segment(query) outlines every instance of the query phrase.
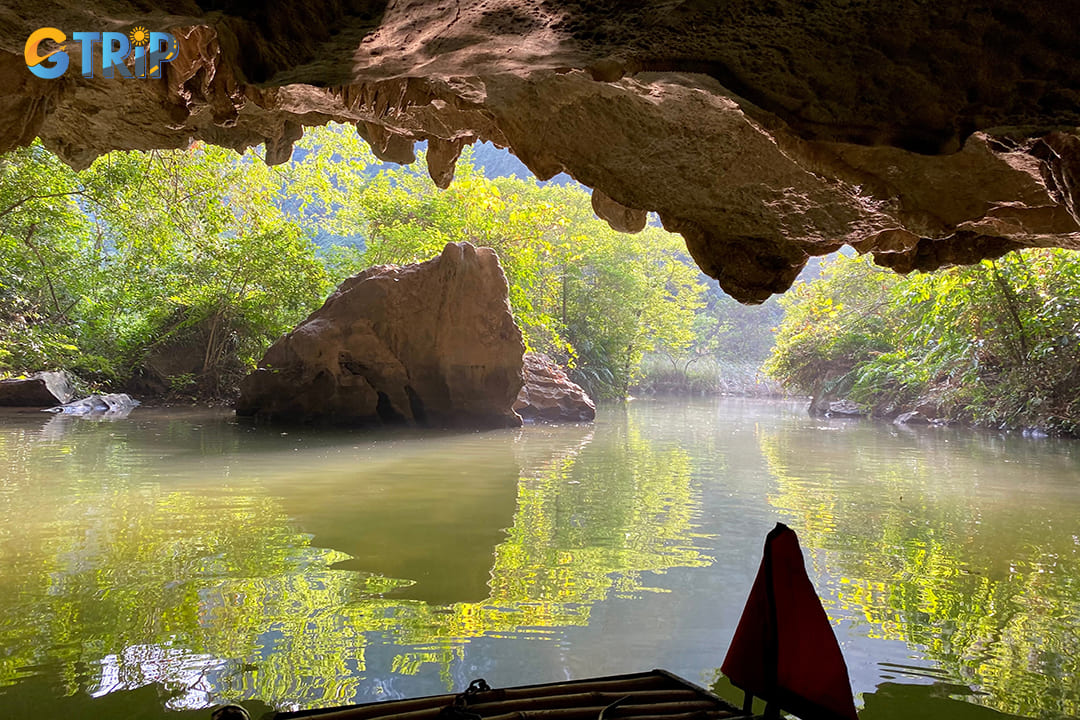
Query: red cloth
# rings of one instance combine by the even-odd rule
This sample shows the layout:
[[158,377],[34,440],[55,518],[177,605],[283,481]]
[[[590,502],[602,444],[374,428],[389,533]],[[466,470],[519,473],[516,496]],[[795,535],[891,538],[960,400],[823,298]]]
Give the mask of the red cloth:
[[846,664],[827,616],[807,575],[796,533],[779,522],[766,538],[763,560],[721,670],[735,685],[807,720],[857,720]]

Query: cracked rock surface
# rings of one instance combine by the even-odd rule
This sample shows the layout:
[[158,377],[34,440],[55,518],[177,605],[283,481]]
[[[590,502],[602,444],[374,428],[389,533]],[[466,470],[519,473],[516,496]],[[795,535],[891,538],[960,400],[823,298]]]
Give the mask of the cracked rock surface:
[[[0,151],[38,138],[76,168],[109,150],[185,147],[195,139],[241,150],[265,142],[267,163],[285,162],[304,128],[333,121],[353,124],[381,159],[410,163],[415,141],[428,140],[428,169],[439,186],[449,185],[461,147],[481,139],[510,149],[541,179],[565,171],[592,189],[595,212],[619,230],[636,231],[652,210],[669,229],[682,234],[695,261],[729,293],[747,303],[787,289],[808,258],[849,244],[901,273],[975,261],[1027,246],[1080,247],[1077,189],[1080,176],[1080,108],[1079,15],[1050,0],[926,4],[919,2],[641,0],[627,3],[545,0],[169,0],[149,6],[131,0],[0,1]],[[68,43],[74,66],[61,80],[39,80],[24,67],[23,44],[31,31],[46,24],[64,30],[127,30],[135,24],[176,34],[181,51],[160,80],[83,79],[77,71],[78,43]]]
[[416,265],[377,265],[345,280],[320,308],[270,347],[256,370],[242,380],[236,414],[271,421],[404,425],[426,427],[488,428],[520,426],[522,420],[511,408],[522,386],[523,339],[510,310],[506,278],[493,250],[464,243],[448,243],[439,257]]

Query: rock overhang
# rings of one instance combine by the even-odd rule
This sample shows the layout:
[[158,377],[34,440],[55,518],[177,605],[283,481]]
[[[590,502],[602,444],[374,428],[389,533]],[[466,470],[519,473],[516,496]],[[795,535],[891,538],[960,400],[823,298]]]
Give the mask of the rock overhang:
[[[682,234],[697,264],[743,302],[758,302],[789,287],[808,258],[850,245],[898,271],[929,270],[1030,246],[1080,247],[1076,194],[1080,145],[1080,71],[1075,42],[1078,21],[1055,3],[993,1],[984,5],[774,0],[770,2],[567,2],[531,0],[461,0],[381,2],[334,0],[259,3],[242,0],[168,0],[153,9],[128,1],[40,4],[10,0],[1,4],[0,55],[0,146],[6,150],[40,136],[47,147],[78,168],[107,150],[184,147],[196,139],[240,150],[265,143],[268,163],[287,160],[304,127],[335,121],[354,124],[381,159],[411,162],[414,142],[427,140],[430,175],[445,187],[462,146],[481,139],[510,149],[541,179],[564,171],[594,190],[596,211],[618,229],[634,230],[647,211],[657,212],[666,228]],[[21,52],[34,28],[125,30],[136,24],[175,33],[181,50],[160,81],[83,79],[74,70],[59,80],[41,80],[28,73]]]

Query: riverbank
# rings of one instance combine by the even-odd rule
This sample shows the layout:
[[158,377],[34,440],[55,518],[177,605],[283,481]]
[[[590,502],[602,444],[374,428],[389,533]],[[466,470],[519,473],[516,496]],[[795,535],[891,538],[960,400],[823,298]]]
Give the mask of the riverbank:
[[982,427],[1076,436],[1080,429],[1080,255],[1068,251],[1030,250],[1008,254],[992,262],[900,277],[874,266],[869,257],[837,257],[824,265],[820,280],[798,285],[780,301],[786,312],[776,334],[776,348],[766,370],[790,387],[829,401],[850,400],[864,413],[891,419],[909,413]]
[[631,395],[657,397],[674,396],[713,397],[727,396],[761,398],[783,398],[789,396],[779,382],[771,378],[762,370],[760,360],[742,363],[722,362],[707,359],[688,367],[680,367],[668,361],[657,358],[649,358],[643,366],[642,376],[631,389]]
[[1046,395],[1037,388],[1011,388],[1005,383],[994,393],[949,385],[931,387],[913,398],[904,399],[904,394],[870,389],[845,383],[839,382],[817,384],[817,393],[808,398],[807,412],[813,416],[862,417],[898,425],[956,426],[1002,432],[1017,433],[1025,437],[1080,438],[1080,405],[1075,398],[1064,399]]

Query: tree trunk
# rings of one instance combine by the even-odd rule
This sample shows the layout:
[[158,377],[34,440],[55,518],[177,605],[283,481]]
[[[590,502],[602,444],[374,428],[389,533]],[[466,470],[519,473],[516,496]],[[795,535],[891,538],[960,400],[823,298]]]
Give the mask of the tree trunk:
[[1004,299],[1006,308],[1016,330],[1016,338],[1019,350],[1016,364],[1021,365],[1026,361],[1029,354],[1028,340],[1025,329],[1019,310],[1020,301],[1011,285],[1001,273],[996,261],[991,261],[991,266],[994,278]]

